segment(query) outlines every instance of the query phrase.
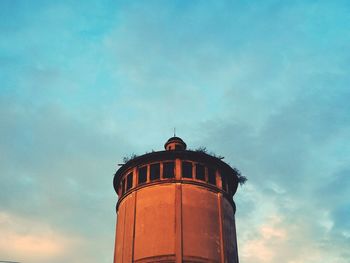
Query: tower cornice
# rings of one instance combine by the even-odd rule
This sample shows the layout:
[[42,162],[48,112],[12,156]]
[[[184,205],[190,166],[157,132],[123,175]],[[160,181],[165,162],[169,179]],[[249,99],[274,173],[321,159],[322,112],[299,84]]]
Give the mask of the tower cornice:
[[114,176],[113,183],[115,191],[117,191],[119,185],[123,175],[127,171],[133,167],[137,167],[148,163],[166,160],[176,160],[174,159],[189,160],[209,164],[218,168],[225,172],[228,176],[232,177],[234,185],[233,194],[236,192],[238,186],[239,178],[239,174],[237,170],[233,168],[229,165],[218,158],[203,152],[194,151],[188,150],[167,150],[163,151],[156,151],[139,156],[132,159],[127,162],[117,170]]

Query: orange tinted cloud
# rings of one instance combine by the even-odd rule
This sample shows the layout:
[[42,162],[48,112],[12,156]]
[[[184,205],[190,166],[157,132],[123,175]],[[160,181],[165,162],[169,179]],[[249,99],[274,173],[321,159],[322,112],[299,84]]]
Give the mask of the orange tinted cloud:
[[257,238],[252,239],[245,243],[241,250],[242,254],[242,258],[248,259],[252,260],[256,262],[272,262],[273,258],[276,253],[276,243],[283,243],[287,238],[287,230],[283,228],[279,225],[282,219],[276,216],[272,216],[267,223],[263,224],[259,229]]
[[0,213],[0,254],[1,260],[9,260],[31,262],[47,261],[52,258],[56,258],[64,253],[74,245],[74,238],[69,238],[54,230],[49,226],[39,222],[27,220],[7,213]]

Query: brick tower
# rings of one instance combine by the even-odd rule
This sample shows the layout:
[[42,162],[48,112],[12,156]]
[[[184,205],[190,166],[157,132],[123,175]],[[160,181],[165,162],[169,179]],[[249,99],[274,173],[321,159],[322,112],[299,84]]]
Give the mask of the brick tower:
[[180,137],[172,137],[164,144],[165,150],[148,153],[130,160],[120,167],[114,177],[113,185],[118,195],[116,237],[114,257],[114,263],[174,262],[178,263],[183,262],[193,263],[202,262],[238,263],[238,255],[235,224],[235,204],[232,198],[237,189],[240,174],[219,158],[210,155],[203,151],[196,151],[186,150],[186,143]]

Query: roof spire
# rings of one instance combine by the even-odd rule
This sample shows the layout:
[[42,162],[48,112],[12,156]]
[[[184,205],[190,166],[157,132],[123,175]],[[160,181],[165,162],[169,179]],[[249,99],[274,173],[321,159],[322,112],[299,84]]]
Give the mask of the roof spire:
[[174,127],[174,137],[176,137],[176,127]]

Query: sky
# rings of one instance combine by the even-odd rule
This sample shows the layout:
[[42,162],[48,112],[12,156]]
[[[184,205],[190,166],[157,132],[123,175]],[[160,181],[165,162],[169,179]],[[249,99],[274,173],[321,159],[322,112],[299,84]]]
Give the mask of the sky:
[[279,1],[275,0],[255,1],[107,1],[40,1],[0,0],[0,259],[30,263],[106,263],[112,262],[113,256],[117,198],[112,185],[113,176],[124,156],[161,150],[176,126],[177,134],[193,149],[203,146],[219,155],[225,156],[225,161],[238,169],[249,179],[237,192],[234,198],[237,206],[236,219],[240,263],[348,263],[350,259],[350,6],[349,0],[319,1]]

